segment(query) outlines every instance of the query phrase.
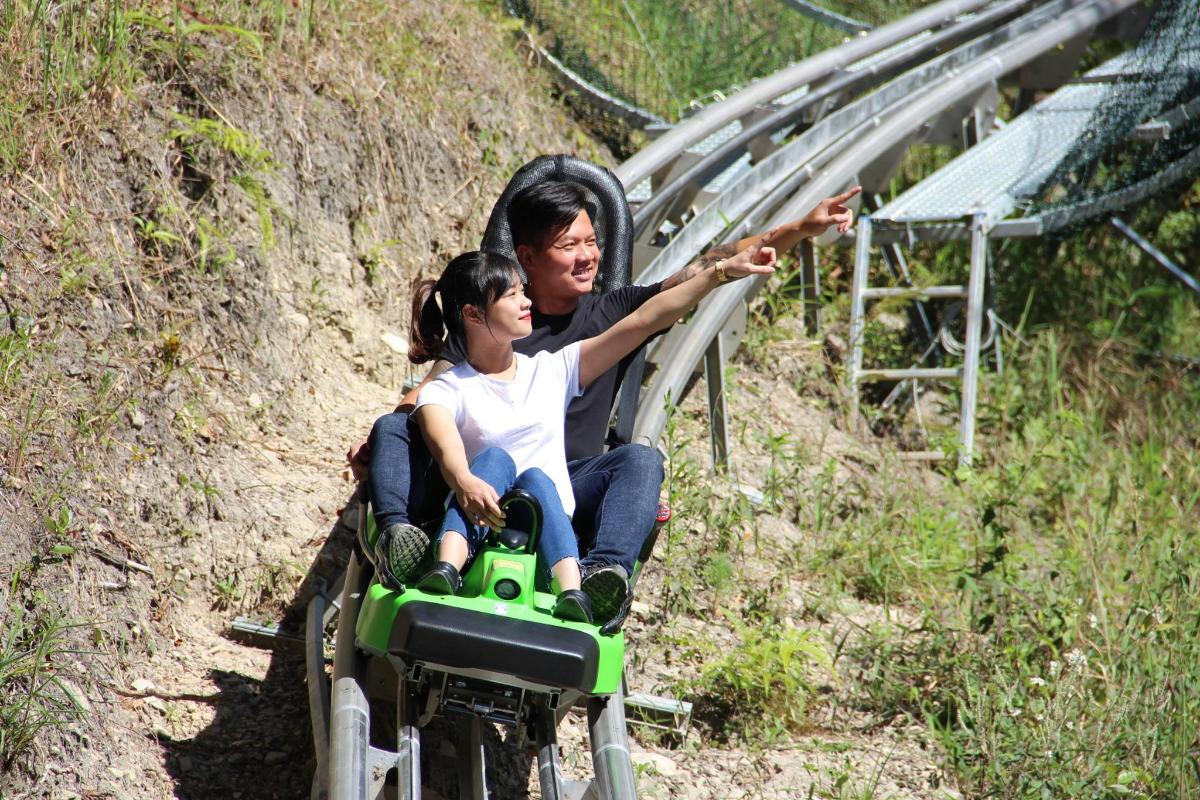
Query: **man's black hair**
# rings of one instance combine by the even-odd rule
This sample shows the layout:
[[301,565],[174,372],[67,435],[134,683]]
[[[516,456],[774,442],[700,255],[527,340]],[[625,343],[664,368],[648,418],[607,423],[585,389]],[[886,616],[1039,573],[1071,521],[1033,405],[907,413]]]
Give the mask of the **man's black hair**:
[[583,209],[595,216],[585,187],[572,181],[546,180],[528,186],[515,194],[509,203],[507,213],[514,248],[523,244],[538,249],[544,248],[553,237],[573,223]]

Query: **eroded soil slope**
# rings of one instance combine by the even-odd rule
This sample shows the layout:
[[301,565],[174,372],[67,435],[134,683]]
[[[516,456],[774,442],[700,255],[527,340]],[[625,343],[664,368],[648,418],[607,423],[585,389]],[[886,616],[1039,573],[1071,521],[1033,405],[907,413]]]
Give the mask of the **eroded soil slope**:
[[[314,563],[330,566],[344,556],[346,543],[328,538],[354,487],[342,476],[343,452],[395,401],[408,370],[401,349],[411,281],[478,243],[492,202],[515,167],[541,152],[570,152],[602,162],[607,158],[569,121],[537,66],[527,65],[496,11],[471,5],[350,2],[317,19],[311,37],[298,16],[280,27],[250,4],[214,4],[191,17],[149,5],[146,19],[129,20],[125,53],[133,68],[96,84],[52,118],[31,113],[22,121],[26,147],[0,188],[0,294],[3,298],[3,477],[0,570],[5,622],[77,624],[57,638],[58,701],[73,697],[87,712],[62,728],[45,730],[4,777],[4,795],[69,797],[306,797],[312,766],[301,663],[232,643],[227,626],[239,614],[274,622],[311,588],[300,583]],[[41,72],[35,59],[2,79],[36,95]]]

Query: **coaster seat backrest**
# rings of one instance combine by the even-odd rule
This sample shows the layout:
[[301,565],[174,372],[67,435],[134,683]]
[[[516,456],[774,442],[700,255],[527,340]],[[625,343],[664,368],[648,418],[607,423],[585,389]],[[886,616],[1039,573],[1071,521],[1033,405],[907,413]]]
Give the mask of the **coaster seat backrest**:
[[526,187],[547,180],[570,181],[581,185],[588,191],[587,209],[595,227],[601,258],[596,283],[599,291],[603,292],[627,286],[631,278],[634,233],[632,219],[622,184],[608,169],[569,155],[545,155],[532,160],[515,173],[493,208],[481,247],[515,258],[512,236],[507,214],[510,201],[515,194]]

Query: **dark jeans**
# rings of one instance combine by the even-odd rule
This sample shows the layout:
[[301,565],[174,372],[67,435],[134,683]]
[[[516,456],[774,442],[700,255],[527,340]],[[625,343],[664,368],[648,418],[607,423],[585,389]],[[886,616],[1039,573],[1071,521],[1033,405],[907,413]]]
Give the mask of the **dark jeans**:
[[582,553],[581,566],[619,564],[631,575],[642,548],[652,531],[657,515],[659,496],[664,474],[661,456],[655,449],[639,444],[630,444],[617,447],[597,456],[568,462],[568,468],[576,503],[573,520]]
[[418,425],[407,413],[394,412],[381,417],[375,422],[369,438],[370,450],[368,488],[377,525],[381,531],[397,522],[410,523],[423,527],[435,521],[440,522],[445,512],[445,502],[450,490],[430,454]]
[[[654,525],[660,488],[664,476],[662,462],[657,451],[644,445],[624,445],[597,456],[569,462],[568,466],[576,501],[573,521],[583,555],[581,564],[620,564],[630,573]],[[376,521],[381,530],[398,521],[424,525],[442,519],[449,490],[428,451],[418,426],[405,413],[395,412],[377,419],[370,437],[370,473],[368,484]]]

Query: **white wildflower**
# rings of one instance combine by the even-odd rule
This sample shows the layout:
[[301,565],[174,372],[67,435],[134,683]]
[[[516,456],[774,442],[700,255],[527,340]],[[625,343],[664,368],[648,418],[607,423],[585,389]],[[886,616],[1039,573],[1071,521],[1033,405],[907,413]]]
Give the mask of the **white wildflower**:
[[1069,730],[1073,731],[1075,728],[1075,723],[1071,720],[1067,720],[1065,723],[1065,727]]
[[1096,629],[1098,626],[1098,620],[1097,616],[1093,613],[1089,613],[1087,616],[1087,623],[1091,629]]
[[1070,669],[1081,672],[1083,671],[1087,664],[1087,657],[1079,648],[1074,648],[1065,654],[1066,661]]
[[1156,623],[1160,625],[1165,623],[1166,619],[1165,609],[1160,605],[1156,605],[1151,612]]
[[1022,709],[1018,707],[1019,708],[1013,708],[1009,710],[1009,714],[1014,718],[1020,717],[1022,713]]
[[1049,673],[1052,678],[1057,678],[1061,670],[1061,663],[1055,660],[1051,660],[1049,663]]
[[1032,686],[1038,686],[1036,687],[1046,686],[1046,681],[1042,678],[1038,676],[1031,676],[1029,679],[1029,684]]

